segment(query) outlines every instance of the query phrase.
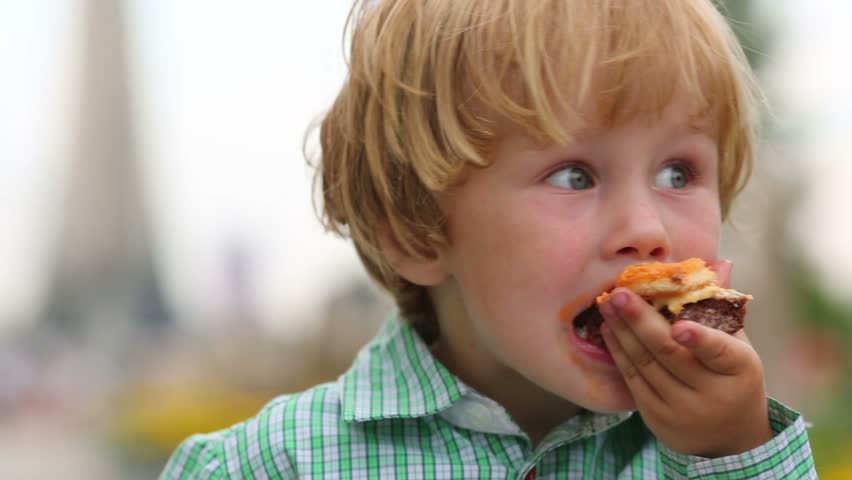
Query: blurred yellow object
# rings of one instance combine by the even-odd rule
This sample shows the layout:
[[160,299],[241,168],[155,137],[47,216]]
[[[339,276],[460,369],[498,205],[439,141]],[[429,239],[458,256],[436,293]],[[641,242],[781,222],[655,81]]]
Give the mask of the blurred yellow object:
[[275,394],[271,392],[238,390],[232,386],[220,385],[183,384],[179,385],[138,385],[126,388],[119,393],[114,404],[109,430],[111,434],[124,444],[166,452],[172,451],[180,442],[193,433],[205,433],[222,429],[255,415]]
[[842,464],[826,467],[828,468],[818,468],[820,478],[824,480],[847,480],[852,479],[852,464]]

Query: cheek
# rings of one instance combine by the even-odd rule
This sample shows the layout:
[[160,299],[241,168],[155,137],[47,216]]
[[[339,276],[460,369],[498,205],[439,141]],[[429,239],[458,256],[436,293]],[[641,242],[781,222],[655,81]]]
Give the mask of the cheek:
[[675,208],[676,220],[673,230],[674,253],[676,257],[695,256],[710,259],[715,258],[719,245],[721,230],[721,215],[718,201],[715,196],[707,194],[702,198],[695,201],[682,203]]
[[572,221],[569,229],[567,222],[559,222],[533,209],[516,215],[511,212],[506,212],[488,219],[480,216],[480,221],[465,224],[458,243],[456,276],[465,291],[479,303],[498,305],[509,309],[508,303],[525,303],[524,308],[530,308],[529,303],[538,302],[543,306],[549,304],[552,298],[558,296],[560,304],[564,302],[572,282],[589,257],[590,235],[579,225]]

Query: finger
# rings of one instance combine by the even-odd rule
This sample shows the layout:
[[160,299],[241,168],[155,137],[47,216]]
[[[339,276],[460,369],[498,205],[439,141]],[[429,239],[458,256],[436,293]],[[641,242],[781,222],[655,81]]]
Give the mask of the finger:
[[685,347],[707,368],[720,374],[734,375],[739,373],[748,366],[752,357],[756,354],[742,331],[738,332],[734,335],[730,335],[724,332],[689,321],[678,321],[672,327],[672,338]]
[[753,348],[752,344],[746,333],[744,329],[740,329],[732,335],[736,338],[744,342],[748,345]]
[[718,260],[708,264],[708,267],[716,272],[717,278],[717,283],[724,288],[729,288],[730,284],[731,272],[733,268],[733,263],[728,260]]
[[[663,370],[677,381],[669,385],[660,383],[659,388],[668,387],[666,391],[661,393],[665,395],[670,393],[669,389],[674,388],[688,386],[694,383],[696,366],[691,353],[673,340],[670,331],[670,325],[654,308],[633,292],[625,289],[617,289],[612,292],[611,301],[619,298],[618,292],[623,291],[627,297],[627,302],[615,310],[619,320],[629,327],[628,331],[621,332],[625,338],[620,338],[622,344],[628,353],[637,352],[638,358],[634,356],[634,363],[641,364],[647,362],[647,355],[652,356]],[[663,382],[664,378],[660,377],[651,380],[656,385],[655,381]],[[638,342],[641,346],[633,348],[634,342]],[[634,335],[635,341],[629,337],[630,332]],[[602,315],[605,309],[601,308]]]
[[672,340],[667,322],[651,307],[644,302],[641,298],[629,291],[617,289],[600,308],[601,312],[629,361],[661,396],[670,399],[677,389],[683,389],[686,385],[667,368],[666,364],[678,364],[674,357],[679,354],[683,356],[690,356],[685,349]]
[[652,402],[666,403],[654,388],[649,384],[629,358],[618,340],[609,325],[605,323],[601,328],[601,333],[609,351],[617,367],[621,373],[638,406]]

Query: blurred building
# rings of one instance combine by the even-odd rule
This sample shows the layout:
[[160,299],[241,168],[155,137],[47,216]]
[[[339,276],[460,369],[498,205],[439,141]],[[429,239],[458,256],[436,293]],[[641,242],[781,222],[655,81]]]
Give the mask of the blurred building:
[[170,323],[170,316],[165,306],[152,251],[152,240],[141,170],[135,142],[132,97],[128,81],[126,45],[122,1],[87,0],[81,42],[81,80],[75,136],[64,198],[56,217],[59,222],[54,251],[55,264],[49,286],[47,303],[39,329],[42,333],[77,346],[94,345],[112,355],[121,355],[142,333]]

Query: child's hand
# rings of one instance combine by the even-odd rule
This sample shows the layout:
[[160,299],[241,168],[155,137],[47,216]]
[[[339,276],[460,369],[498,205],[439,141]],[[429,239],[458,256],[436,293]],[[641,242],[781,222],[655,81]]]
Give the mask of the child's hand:
[[[655,309],[630,290],[616,289],[600,309],[605,321],[602,331],[606,343],[634,398],[644,421],[662,443],[678,452],[708,457],[718,457],[746,452],[772,439],[761,361],[742,330],[732,335],[690,321],[680,321],[671,326]],[[722,286],[728,283],[729,264],[717,267]]]

